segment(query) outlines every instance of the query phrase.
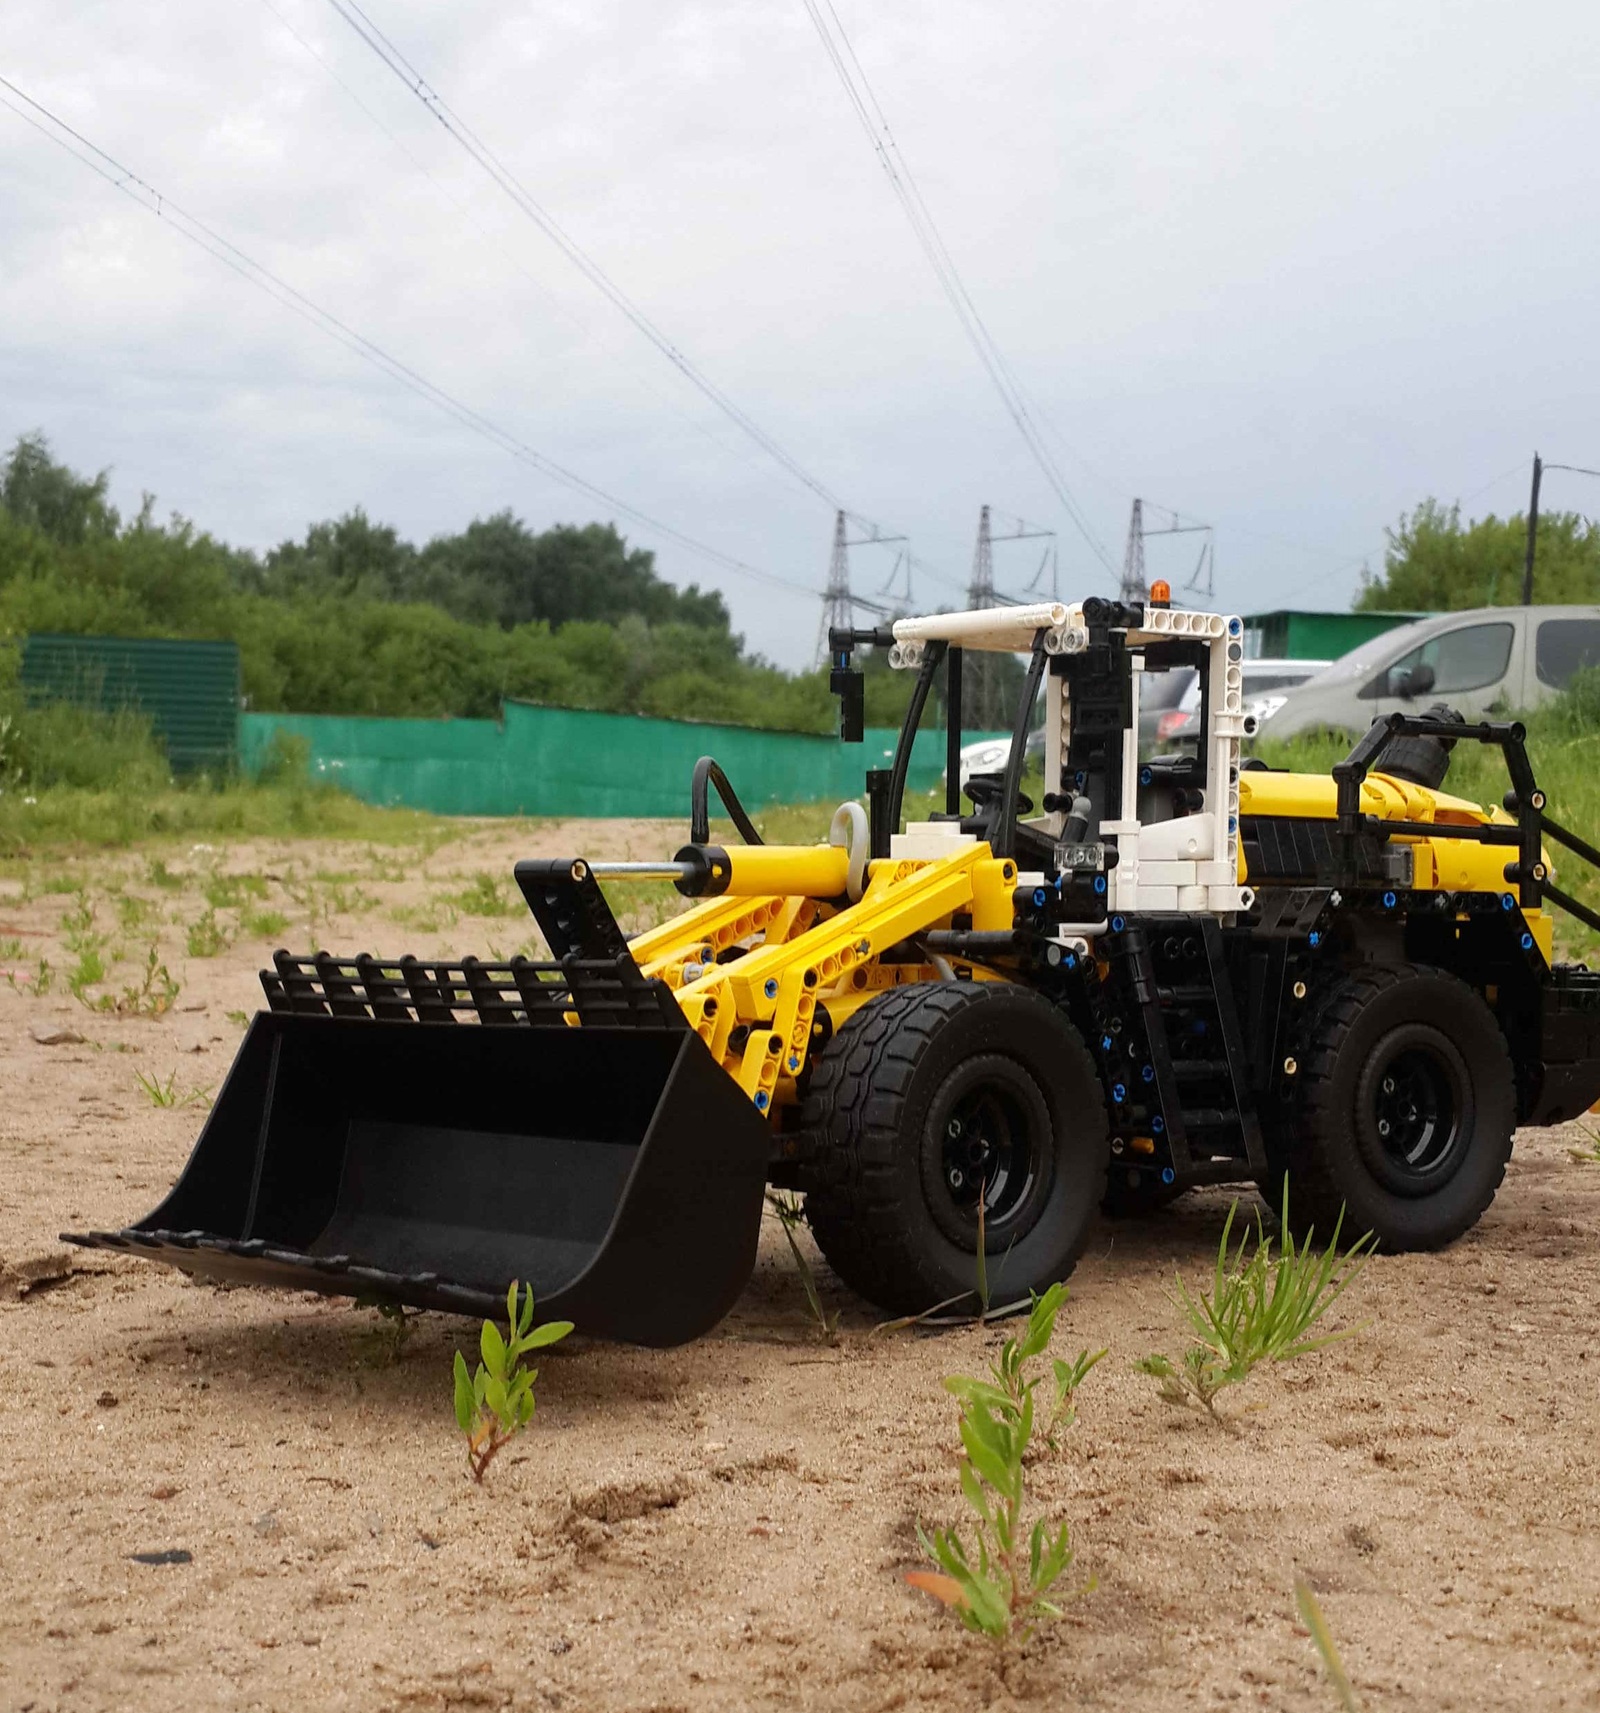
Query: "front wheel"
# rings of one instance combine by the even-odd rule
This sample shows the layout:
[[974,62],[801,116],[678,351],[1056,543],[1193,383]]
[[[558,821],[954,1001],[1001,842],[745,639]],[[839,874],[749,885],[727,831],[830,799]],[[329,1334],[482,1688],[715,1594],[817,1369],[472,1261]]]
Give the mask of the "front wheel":
[[1278,1205],[1287,1174],[1291,1224],[1330,1233],[1343,1205],[1345,1237],[1370,1231],[1387,1250],[1440,1248],[1473,1225],[1490,1204],[1505,1173],[1515,1125],[1514,1081],[1506,1042],[1494,1016],[1479,994],[1455,977],[1435,969],[1377,969],[1349,977],[1329,995],[1318,1016],[1306,1058],[1299,1111],[1272,1149],[1272,1203]]
[[801,1118],[811,1144],[804,1174],[808,1215],[820,1249],[845,1283],[893,1313],[916,1313],[976,1290],[980,1205],[991,1296],[1003,1301],[1045,1288],[1071,1271],[1104,1191],[1109,1142],[1102,1092],[1093,1063],[1064,1015],[1028,989],[996,982],[926,984],[893,992],[855,1012],[829,1044],[816,1067]]

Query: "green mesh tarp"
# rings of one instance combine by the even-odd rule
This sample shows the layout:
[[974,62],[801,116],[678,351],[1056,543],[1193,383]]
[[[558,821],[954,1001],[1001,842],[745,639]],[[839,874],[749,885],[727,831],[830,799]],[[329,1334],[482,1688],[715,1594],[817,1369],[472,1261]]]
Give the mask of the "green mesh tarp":
[[[862,745],[845,745],[833,738],[510,703],[505,704],[502,721],[399,719],[252,713],[241,716],[240,745],[243,768],[254,775],[269,761],[279,732],[306,741],[313,776],[333,781],[370,804],[418,808],[442,814],[684,818],[688,814],[690,773],[700,755],[715,755],[747,806],[863,798],[865,769],[890,765],[897,735],[892,729],[869,730]],[[924,730],[918,736],[909,783],[911,790],[932,789],[943,775],[944,733]]]

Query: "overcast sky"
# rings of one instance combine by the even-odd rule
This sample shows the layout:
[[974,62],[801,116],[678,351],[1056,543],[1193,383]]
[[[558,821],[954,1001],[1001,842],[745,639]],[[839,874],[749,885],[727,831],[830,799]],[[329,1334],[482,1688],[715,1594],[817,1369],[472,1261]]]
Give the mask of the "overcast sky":
[[[1529,455],[1600,467],[1600,8],[1591,0],[1236,0],[1207,6],[1100,0],[975,5],[834,2],[975,303],[1052,428],[1059,465],[1101,544],[1120,561],[1132,494],[1216,524],[1219,606],[1344,606],[1399,513],[1429,494],[1504,513],[1524,506]],[[1058,528],[1064,594],[1113,587],[1024,449],[916,244],[799,0],[574,0],[537,6],[478,0],[363,0],[370,15],[588,253],[700,368],[831,493],[914,542],[919,607],[960,604],[981,503]],[[688,385],[509,202],[323,0],[5,0],[0,73],[314,301],[543,454],[699,541],[820,593],[833,516]],[[495,449],[274,302],[0,109],[0,436],[42,427],[72,465],[111,469],[116,500],[131,509],[144,489],[226,540],[262,547],[357,506],[420,540],[508,506],[538,527],[607,513]],[[792,666],[811,655],[818,599],[740,577],[619,518],[672,580],[721,586],[749,644]],[[1600,482],[1551,475],[1544,504],[1600,512]],[[1034,542],[996,550],[1000,585],[1021,588],[1039,566]],[[1186,536],[1150,545],[1151,571],[1186,576],[1196,548]],[[892,556],[868,547],[852,555],[858,589],[881,585]]]

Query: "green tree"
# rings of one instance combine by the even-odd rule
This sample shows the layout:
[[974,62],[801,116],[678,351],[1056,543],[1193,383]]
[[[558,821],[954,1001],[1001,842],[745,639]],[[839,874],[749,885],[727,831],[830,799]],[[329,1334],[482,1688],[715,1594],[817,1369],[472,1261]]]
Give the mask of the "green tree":
[[[1431,497],[1401,518],[1398,527],[1388,530],[1384,576],[1366,581],[1354,603],[1356,610],[1448,610],[1520,603],[1526,542],[1526,514],[1501,519],[1493,515],[1462,525],[1458,505],[1445,506]],[[1534,568],[1534,601],[1543,604],[1600,602],[1600,524],[1569,511],[1540,514]]]
[[51,457],[48,441],[41,431],[21,435],[6,459],[0,479],[0,504],[15,522],[61,544],[75,545],[91,538],[116,536],[119,516],[106,500],[109,472],[102,471],[92,479],[81,478]]
[[359,508],[334,521],[310,525],[303,543],[285,542],[268,552],[260,565],[250,562],[241,566],[237,577],[241,588],[280,598],[298,596],[362,596],[378,599],[406,598],[415,579],[417,551],[388,526],[374,525]]

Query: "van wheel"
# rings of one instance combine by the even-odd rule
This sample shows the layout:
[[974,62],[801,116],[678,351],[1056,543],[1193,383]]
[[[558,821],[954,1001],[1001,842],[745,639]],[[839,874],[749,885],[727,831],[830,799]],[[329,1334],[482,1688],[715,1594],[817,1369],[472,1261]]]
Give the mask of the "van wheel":
[[1007,983],[929,983],[892,992],[860,1009],[842,1026],[817,1063],[800,1121],[811,1143],[803,1175],[809,1221],[821,1251],[845,1284],[892,1313],[915,1314],[956,1297],[973,1306],[981,1201],[991,1301],[1015,1300],[1065,1277],[1078,1257],[1104,1190],[1109,1138],[1102,1094],[1094,1064],[1063,1014],[1033,992]]
[[1287,1176],[1291,1227],[1330,1234],[1343,1206],[1345,1238],[1371,1231],[1382,1247],[1395,1251],[1437,1249],[1470,1228],[1493,1201],[1510,1156],[1516,1112],[1512,1067],[1504,1035],[1481,995],[1453,976],[1435,969],[1374,969],[1348,978],[1328,993],[1314,1026],[1305,1062],[1298,1115],[1273,1150],[1271,1200],[1278,1207]]

